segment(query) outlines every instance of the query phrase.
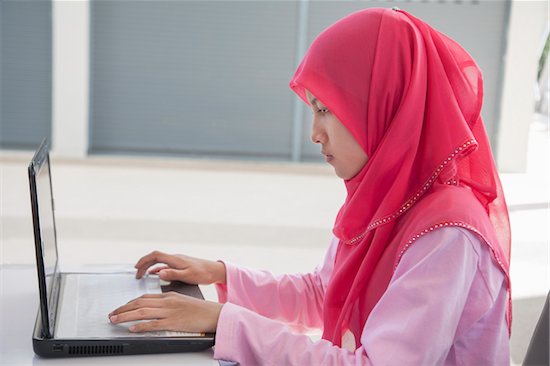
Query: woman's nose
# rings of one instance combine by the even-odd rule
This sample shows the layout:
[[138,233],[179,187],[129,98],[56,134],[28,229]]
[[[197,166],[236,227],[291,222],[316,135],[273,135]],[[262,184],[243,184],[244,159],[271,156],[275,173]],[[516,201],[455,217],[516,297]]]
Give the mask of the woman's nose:
[[314,117],[313,119],[311,135],[311,141],[314,143],[322,143],[326,142],[326,135],[316,118]]

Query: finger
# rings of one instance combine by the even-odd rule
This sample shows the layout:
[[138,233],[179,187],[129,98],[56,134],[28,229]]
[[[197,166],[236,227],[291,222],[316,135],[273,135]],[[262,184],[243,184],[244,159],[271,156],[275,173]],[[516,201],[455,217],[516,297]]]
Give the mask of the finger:
[[159,251],[154,251],[139,260],[135,267],[138,270],[136,274],[136,278],[141,278],[147,269],[153,265],[159,263],[163,263],[167,265],[172,268],[181,267],[182,263],[182,259]]
[[158,271],[158,274],[160,278],[160,279],[168,281],[180,280],[180,279],[184,278],[184,274],[185,270],[165,269]]
[[170,323],[165,320],[155,320],[147,322],[142,322],[134,325],[129,328],[130,331],[138,333],[139,332],[158,331],[165,330],[169,330],[169,324]]
[[135,268],[139,268],[149,264],[150,267],[150,263],[163,263],[167,264],[169,263],[165,261],[169,261],[174,258],[174,256],[160,251],[154,251],[150,253],[143,257],[136,263]]
[[111,316],[110,319],[111,323],[116,324],[132,321],[144,320],[159,319],[166,317],[166,310],[159,308],[148,308],[146,307],[120,313],[116,315]]
[[116,315],[120,313],[133,310],[144,307],[162,307],[162,304],[160,300],[164,297],[162,294],[148,294],[136,299],[132,300],[126,304],[112,311],[108,316]]
[[143,257],[138,261],[134,267],[137,269],[136,276],[137,280],[138,279],[142,278],[148,268],[152,266],[156,263],[154,259],[156,255],[156,252],[152,252],[147,255]]
[[137,269],[136,278],[141,278],[147,269],[151,266],[157,263],[155,261],[158,256],[164,254],[164,253],[158,251],[154,251],[140,258],[134,267]]
[[162,270],[166,269],[170,269],[170,267],[166,266],[159,266],[161,267],[156,267],[152,269],[151,269],[147,272],[150,274],[155,274]]

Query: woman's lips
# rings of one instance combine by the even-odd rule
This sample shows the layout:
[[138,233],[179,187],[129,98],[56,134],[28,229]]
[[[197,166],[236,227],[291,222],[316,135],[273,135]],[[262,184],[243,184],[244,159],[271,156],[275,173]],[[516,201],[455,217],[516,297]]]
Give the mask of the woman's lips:
[[328,163],[329,163],[335,158],[332,155],[328,154],[322,149],[321,150],[321,154],[325,157],[325,161]]

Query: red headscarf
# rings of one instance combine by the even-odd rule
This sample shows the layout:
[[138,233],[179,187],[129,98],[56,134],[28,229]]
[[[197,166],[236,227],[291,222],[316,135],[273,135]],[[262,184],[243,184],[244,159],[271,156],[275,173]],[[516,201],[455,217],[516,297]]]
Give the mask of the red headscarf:
[[[403,252],[420,236],[443,225],[466,227],[476,233],[490,248],[496,263],[506,275],[509,289],[510,231],[508,214],[501,185],[480,114],[483,95],[482,72],[468,53],[456,42],[405,11],[375,8],[354,12],[333,24],[316,38],[303,59],[290,83],[291,88],[308,104],[306,89],[321,101],[350,131],[369,157],[367,164],[354,178],[345,181],[348,196],[337,216],[333,232],[340,242],[336,257],[335,268],[325,296],[323,337],[340,346],[344,328],[351,329],[357,341],[370,312],[383,293]],[[443,192],[438,203],[420,205],[434,192]],[[386,252],[396,253],[395,261],[382,260]],[[402,233],[404,216],[412,224]],[[507,313],[508,326],[511,322],[510,304]],[[473,200],[464,199],[466,190]]]

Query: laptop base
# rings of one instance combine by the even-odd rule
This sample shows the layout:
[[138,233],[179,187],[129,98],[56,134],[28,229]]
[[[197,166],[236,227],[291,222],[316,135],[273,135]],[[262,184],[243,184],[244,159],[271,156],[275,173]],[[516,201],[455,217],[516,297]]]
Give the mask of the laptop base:
[[191,352],[202,351],[214,346],[214,333],[207,333],[205,337],[200,337],[195,340],[188,338],[183,339],[173,338],[128,338],[106,339],[66,339],[44,338],[41,336],[42,332],[42,323],[39,310],[36,321],[33,336],[33,349],[36,354],[42,357],[52,358],[71,357],[100,356],[164,353]]

